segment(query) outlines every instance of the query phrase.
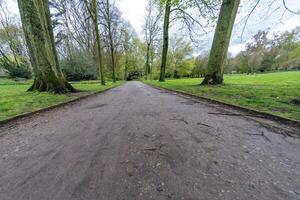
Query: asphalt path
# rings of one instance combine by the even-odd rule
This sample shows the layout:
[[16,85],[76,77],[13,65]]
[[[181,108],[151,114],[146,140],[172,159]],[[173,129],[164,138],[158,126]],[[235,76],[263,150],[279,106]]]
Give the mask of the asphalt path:
[[159,200],[172,199],[176,200],[221,199],[281,200],[300,199],[300,140],[297,134],[297,130],[270,120],[250,116],[240,111],[158,90],[139,82],[129,82],[124,85],[74,103],[9,123],[0,128],[0,200],[145,200],[152,199]]

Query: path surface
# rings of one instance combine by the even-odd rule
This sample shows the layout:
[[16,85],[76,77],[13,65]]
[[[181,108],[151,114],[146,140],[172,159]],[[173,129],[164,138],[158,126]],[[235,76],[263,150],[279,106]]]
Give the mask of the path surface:
[[138,82],[131,82],[122,86],[79,102],[33,116],[5,126],[0,129],[0,200],[146,200],[150,199],[161,200],[170,199],[179,200],[244,199],[259,200],[300,199],[300,139],[287,136],[283,130],[276,128],[266,128],[271,124],[276,125],[276,123],[258,119],[252,119],[234,110],[178,96],[155,89]]

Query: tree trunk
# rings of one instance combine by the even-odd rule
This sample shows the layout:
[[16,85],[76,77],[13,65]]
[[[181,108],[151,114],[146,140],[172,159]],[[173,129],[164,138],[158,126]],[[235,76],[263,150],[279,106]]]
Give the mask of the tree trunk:
[[166,0],[165,11],[164,21],[163,34],[163,45],[162,56],[161,63],[160,76],[159,81],[165,81],[165,74],[167,59],[168,48],[169,36],[169,25],[170,21],[169,21],[171,9],[171,0]]
[[223,66],[227,58],[227,53],[233,27],[240,0],[223,0],[216,29],[212,46],[209,58],[207,71],[203,80],[202,85],[211,84],[223,84]]
[[128,62],[129,48],[129,36],[127,31],[125,31],[124,42],[125,56],[125,60],[124,75],[124,80],[127,80],[128,72],[128,66],[129,60]]
[[126,58],[125,62],[124,73],[124,80],[126,81],[127,80],[128,72],[128,59],[127,54],[125,60]]
[[29,52],[30,58],[34,73],[35,77],[33,85],[29,89],[29,91],[47,91],[57,93],[75,92],[76,91],[65,79],[59,66],[58,62],[57,53],[55,47],[52,26],[48,4],[48,0],[18,0],[18,4],[24,32]]
[[148,43],[147,45],[146,60],[146,80],[150,80],[151,73],[150,60],[150,45],[152,45]]
[[96,0],[93,0],[92,11],[93,24],[94,24],[96,38],[97,50],[99,62],[98,62],[100,77],[101,81],[101,85],[105,85],[104,67],[103,61],[102,50],[100,35],[98,24],[97,6]]
[[109,37],[110,49],[111,58],[112,66],[112,77],[114,84],[116,81],[116,75],[115,71],[116,69],[115,56],[114,43],[112,33],[111,26],[110,7],[109,0],[106,0],[107,12],[107,25]]

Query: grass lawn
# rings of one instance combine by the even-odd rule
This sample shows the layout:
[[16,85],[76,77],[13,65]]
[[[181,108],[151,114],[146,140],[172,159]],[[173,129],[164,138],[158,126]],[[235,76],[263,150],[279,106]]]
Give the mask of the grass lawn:
[[37,92],[25,92],[29,88],[32,81],[28,81],[26,82],[22,81],[18,82],[7,79],[0,79],[0,121],[6,119],[13,117],[17,115],[38,110],[44,108],[64,102],[70,101],[79,97],[106,89],[123,83],[121,82],[114,84],[112,82],[108,82],[106,86],[101,86],[99,81],[84,82],[72,83],[75,88],[81,90],[82,92],[71,94],[56,95],[44,92],[41,93]]
[[202,79],[197,78],[191,79],[191,78],[171,80],[166,80],[165,82],[151,81],[144,81],[145,83],[169,89],[185,92],[199,96],[209,98],[215,100],[256,110],[295,120],[300,120],[300,105],[296,105],[291,102],[293,100],[300,100],[300,71],[295,72],[281,72],[264,74],[248,75],[225,75],[224,80],[224,85],[218,86],[200,86]]

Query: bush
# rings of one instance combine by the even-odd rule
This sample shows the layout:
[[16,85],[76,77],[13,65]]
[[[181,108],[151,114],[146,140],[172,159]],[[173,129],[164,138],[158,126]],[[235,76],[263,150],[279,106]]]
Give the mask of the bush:
[[128,82],[129,81],[132,80],[136,80],[140,79],[143,75],[143,72],[138,70],[134,70],[136,71],[130,71],[127,77]]
[[61,68],[65,76],[68,81],[72,81],[91,80],[96,80],[98,77],[98,69],[97,65],[93,62],[93,59],[86,56],[81,55],[77,55],[70,59],[65,59],[61,60]]
[[28,65],[27,63],[17,64],[10,62],[11,63],[5,62],[3,64],[4,69],[7,71],[8,75],[12,78],[23,78],[28,79],[32,78],[32,74],[31,70]]

